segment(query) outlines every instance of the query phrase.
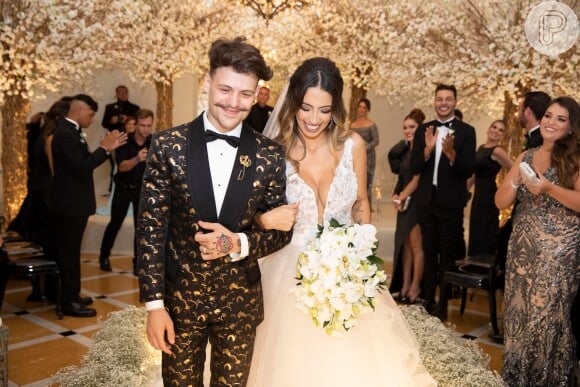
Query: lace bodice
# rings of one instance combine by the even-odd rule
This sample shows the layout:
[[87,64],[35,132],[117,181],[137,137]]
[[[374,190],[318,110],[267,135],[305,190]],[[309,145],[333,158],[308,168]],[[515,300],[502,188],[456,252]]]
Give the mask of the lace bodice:
[[[357,184],[356,175],[353,168],[352,153],[353,139],[346,139],[343,154],[337,166],[335,174],[332,180],[328,194],[326,205],[323,212],[323,220],[326,224],[333,217],[342,224],[349,225],[353,223],[352,216],[352,209],[357,197]],[[291,163],[287,162],[287,184],[286,193],[288,202],[293,203],[299,201],[300,205],[293,231],[293,242],[309,240],[317,232],[318,219],[318,209],[315,194],[310,186],[306,184],[296,171]]]

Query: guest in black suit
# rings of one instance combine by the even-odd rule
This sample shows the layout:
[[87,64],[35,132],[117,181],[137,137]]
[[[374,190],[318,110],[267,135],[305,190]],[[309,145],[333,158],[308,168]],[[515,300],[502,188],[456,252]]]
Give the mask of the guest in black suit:
[[[128,101],[129,93],[128,89],[125,85],[120,85],[115,88],[117,102],[106,105],[104,114],[101,125],[109,131],[109,132],[115,130],[122,131],[127,118],[135,115],[140,108],[138,105],[132,103]],[[109,194],[111,192],[114,172],[115,164],[112,154],[108,156],[111,167],[109,190]]]
[[547,93],[540,91],[533,91],[526,94],[520,103],[518,112],[518,116],[520,123],[525,130],[526,143],[525,144],[525,150],[541,146],[543,142],[541,134],[539,129],[540,125],[540,121],[551,99]]
[[423,235],[423,244],[425,259],[422,293],[427,303],[427,310],[432,313],[437,309],[434,300],[438,281],[442,273],[453,268],[455,260],[463,258],[460,246],[464,245],[463,236],[463,212],[467,199],[467,179],[474,173],[475,159],[475,131],[473,127],[454,118],[454,111],[457,101],[457,91],[454,85],[438,85],[435,92],[435,109],[438,119],[421,125],[415,133],[411,165],[413,175],[420,174],[419,184],[414,196],[419,209],[419,221]]
[[274,108],[268,105],[267,105],[270,95],[270,91],[266,86],[261,86],[259,91],[256,103],[252,107],[248,116],[245,121],[248,125],[258,132],[262,133],[270,115]]
[[[138,111],[136,115],[137,123],[135,132],[128,134],[127,143],[115,151],[118,171],[115,177],[115,187],[112,200],[110,221],[105,230],[101,244],[99,261],[101,270],[106,271],[112,271],[109,257],[117,235],[127,214],[129,205],[133,203],[133,213],[134,225],[137,225],[137,218],[142,180],[153,128],[154,113],[146,108]],[[136,274],[135,258],[133,258],[133,270]],[[134,255],[136,250],[136,243],[134,238]]]
[[54,173],[50,186],[50,206],[54,216],[54,228],[56,236],[56,255],[62,282],[63,310],[65,314],[77,317],[91,317],[96,315],[96,310],[85,307],[91,303],[93,299],[80,297],[80,253],[82,238],[89,216],[94,213],[96,208],[93,175],[94,169],[104,162],[111,152],[126,142],[127,135],[114,130],[102,138],[99,148],[91,153],[82,130],[93,123],[98,104],[88,95],[80,94],[73,97],[67,116],[58,125],[52,139],[51,148]]

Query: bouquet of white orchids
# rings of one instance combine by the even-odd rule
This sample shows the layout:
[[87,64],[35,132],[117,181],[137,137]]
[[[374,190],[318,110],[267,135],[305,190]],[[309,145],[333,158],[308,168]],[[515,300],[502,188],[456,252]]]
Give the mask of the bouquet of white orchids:
[[311,317],[315,325],[322,328],[330,335],[340,335],[357,325],[357,316],[362,313],[374,310],[377,301],[376,297],[386,283],[386,274],[381,268],[383,261],[375,255],[378,244],[375,227],[370,224],[345,226],[338,223],[334,218],[320,227],[317,236],[307,244],[306,250],[299,254],[297,265],[297,286],[292,290],[296,295],[298,307]]

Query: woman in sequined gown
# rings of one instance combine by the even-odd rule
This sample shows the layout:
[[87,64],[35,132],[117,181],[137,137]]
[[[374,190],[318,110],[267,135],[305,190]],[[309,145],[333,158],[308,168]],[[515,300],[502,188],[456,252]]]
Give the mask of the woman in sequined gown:
[[437,385],[422,364],[417,343],[399,309],[386,289],[377,297],[378,303],[374,311],[359,315],[357,319],[358,324],[341,337],[331,336],[313,323],[311,318],[296,306],[296,296],[290,292],[296,285],[296,264],[298,255],[306,249],[306,243],[316,235],[318,224],[326,223],[333,218],[343,225],[370,222],[370,212],[366,191],[366,158],[364,141],[358,135],[344,129],[345,111],[342,99],[343,82],[338,69],[332,61],[324,58],[313,58],[304,62],[291,77],[287,94],[279,114],[280,133],[277,139],[285,146],[287,167],[286,193],[289,204],[257,217],[257,221],[265,228],[287,229],[293,226],[293,237],[290,244],[260,262],[264,300],[264,321],[258,326],[248,387],[279,387],[432,386]]
[[469,238],[468,255],[473,256],[479,254],[495,254],[499,229],[499,211],[494,202],[494,197],[497,189],[496,178],[501,169],[509,170],[513,163],[506,151],[499,145],[504,136],[506,125],[503,120],[494,120],[488,129],[486,142],[478,148],[476,155],[476,166],[474,176],[468,180],[468,187],[474,186],[474,193],[471,207],[469,227]]
[[364,139],[367,156],[367,193],[369,201],[369,204],[372,208],[372,192],[376,161],[376,154],[375,149],[379,142],[379,138],[378,129],[374,121],[370,120],[368,117],[368,113],[371,109],[371,104],[369,100],[363,97],[357,104],[356,116],[358,117],[351,124],[349,128],[359,134]]
[[[575,100],[568,97],[560,97],[551,102],[542,118],[540,128],[543,139],[543,145],[520,154],[497,193],[495,200],[498,208],[503,209],[512,204],[517,197],[518,207],[514,217],[514,228],[509,242],[506,271],[504,331],[505,341],[502,375],[508,386],[573,386],[574,368],[577,363],[574,339],[571,332],[570,312],[578,287],[580,267],[580,108]],[[538,173],[539,181],[535,183],[523,178],[518,165],[525,161]]]

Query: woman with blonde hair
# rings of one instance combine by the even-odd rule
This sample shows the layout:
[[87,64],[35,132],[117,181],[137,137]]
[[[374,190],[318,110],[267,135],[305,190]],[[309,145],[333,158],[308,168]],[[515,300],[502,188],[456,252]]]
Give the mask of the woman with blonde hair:
[[468,181],[468,188],[474,187],[474,191],[470,214],[468,256],[483,254],[496,254],[499,227],[499,211],[494,202],[494,197],[497,190],[496,177],[502,168],[508,172],[513,163],[507,152],[499,145],[507,129],[506,123],[502,120],[494,120],[487,130],[486,142],[477,149],[476,156],[475,173]]

